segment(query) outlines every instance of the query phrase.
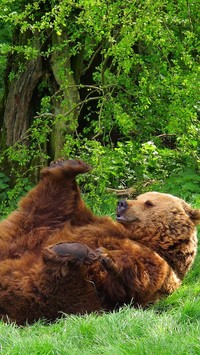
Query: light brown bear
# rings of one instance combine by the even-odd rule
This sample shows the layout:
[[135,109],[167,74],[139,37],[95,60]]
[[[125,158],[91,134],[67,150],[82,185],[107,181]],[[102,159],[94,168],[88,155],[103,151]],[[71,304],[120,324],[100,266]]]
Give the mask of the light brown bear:
[[53,163],[42,171],[40,183],[24,197],[19,204],[19,208],[0,224],[0,318],[4,320],[8,319],[20,325],[33,322],[41,318],[48,320],[54,320],[63,314],[81,314],[96,311],[109,311],[125,304],[144,307],[163,296],[171,293],[178,288],[184,276],[191,266],[194,260],[197,248],[196,226],[200,221],[200,210],[195,210],[182,200],[171,195],[151,192],[140,195],[136,200],[128,201],[123,200],[119,202],[117,209],[117,222],[108,217],[97,217],[86,207],[81,197],[75,178],[77,174],[86,172],[90,170],[88,165],[80,161],[70,160]]

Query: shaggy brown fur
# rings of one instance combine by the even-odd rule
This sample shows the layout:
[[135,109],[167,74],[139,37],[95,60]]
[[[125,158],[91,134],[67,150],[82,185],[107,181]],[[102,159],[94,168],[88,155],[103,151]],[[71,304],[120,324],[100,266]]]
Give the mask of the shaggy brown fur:
[[43,170],[39,184],[22,199],[17,210],[0,224],[0,317],[5,320],[9,319],[19,324],[31,323],[41,318],[53,320],[65,313],[81,314],[95,311],[110,310],[127,303],[143,307],[165,295],[172,293],[180,284],[182,279],[193,263],[197,247],[196,226],[200,221],[200,211],[193,209],[181,199],[165,194],[150,192],[139,196],[136,200],[119,202],[117,212],[117,222],[108,217],[97,217],[86,207],[81,197],[75,178],[77,174],[86,172],[90,169],[88,165],[80,161],[69,160],[56,162]]

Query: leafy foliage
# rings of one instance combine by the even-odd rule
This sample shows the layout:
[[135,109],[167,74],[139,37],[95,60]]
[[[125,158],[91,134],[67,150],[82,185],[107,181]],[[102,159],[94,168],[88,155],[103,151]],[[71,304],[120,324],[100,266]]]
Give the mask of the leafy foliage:
[[176,174],[172,173],[169,178],[166,179],[165,182],[159,185],[153,185],[153,188],[159,191],[159,190],[163,191],[163,189],[167,192],[181,197],[187,201],[194,204],[195,205],[200,206],[200,196],[199,191],[200,179],[200,175],[191,167],[190,169],[186,168],[176,172]]
[[30,183],[29,179],[25,177],[23,178],[19,175],[15,182],[15,186],[12,188],[10,188],[10,178],[5,175],[4,173],[0,172],[0,219],[4,218],[5,217],[15,209],[20,198],[32,188],[32,184]]
[[[43,77],[33,91],[38,105],[29,109],[32,113],[29,128],[13,146],[5,147],[2,153],[2,168],[7,159],[12,162],[13,176],[20,171],[24,177],[33,176],[33,170],[55,158],[52,144],[56,130],[65,140],[58,138],[55,144],[59,147],[60,156],[71,157],[77,156],[89,162],[94,168],[92,174],[93,186],[89,181],[90,177],[84,177],[84,188],[93,198],[98,190],[101,196],[106,187],[120,188],[139,184],[139,189],[149,181],[161,183],[173,173],[181,172],[182,166],[192,168],[195,175],[199,170],[199,85],[200,81],[199,60],[199,0],[182,2],[150,0],[134,1],[120,0],[112,1],[80,0],[76,1],[40,0],[32,2],[25,0],[9,2],[2,0],[0,7],[0,17],[3,25],[0,34],[0,51],[3,56],[2,68],[5,73],[5,55],[14,58],[12,68],[7,67],[10,84],[26,70],[26,66],[32,59],[43,58]],[[77,90],[80,97],[79,103],[75,100],[73,90]],[[69,115],[74,111],[74,119]],[[13,33],[13,42],[9,39]],[[2,91],[4,83],[0,83]],[[186,173],[182,172],[183,179]]]

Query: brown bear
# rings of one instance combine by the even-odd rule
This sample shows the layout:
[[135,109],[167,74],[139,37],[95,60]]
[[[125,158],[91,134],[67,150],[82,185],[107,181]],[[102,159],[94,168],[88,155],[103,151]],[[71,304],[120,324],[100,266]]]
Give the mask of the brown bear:
[[77,174],[84,173],[90,170],[89,166],[81,161],[69,160],[55,162],[41,172],[41,182],[22,199],[17,210],[0,224],[0,319],[13,321],[20,325],[33,322],[41,318],[52,321],[64,314],[81,314],[96,311],[109,311],[126,304],[144,307],[163,296],[171,293],[178,288],[184,276],[191,266],[194,260],[197,248],[196,226],[200,221],[200,210],[195,210],[182,200],[171,195],[151,192],[140,195],[136,200],[129,201],[122,200],[118,202],[116,222],[109,217],[97,217],[87,208],[82,199],[75,179]]

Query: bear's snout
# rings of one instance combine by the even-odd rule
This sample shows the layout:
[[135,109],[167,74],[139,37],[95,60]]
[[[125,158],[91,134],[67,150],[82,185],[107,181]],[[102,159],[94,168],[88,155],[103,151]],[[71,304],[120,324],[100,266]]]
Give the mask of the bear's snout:
[[128,202],[127,204],[126,200],[120,200],[117,205],[117,220],[121,220],[125,218],[124,217],[125,211],[126,211],[128,207]]
[[118,203],[117,209],[120,213],[121,212],[127,209],[128,208],[128,204],[127,204],[126,200],[120,200]]

